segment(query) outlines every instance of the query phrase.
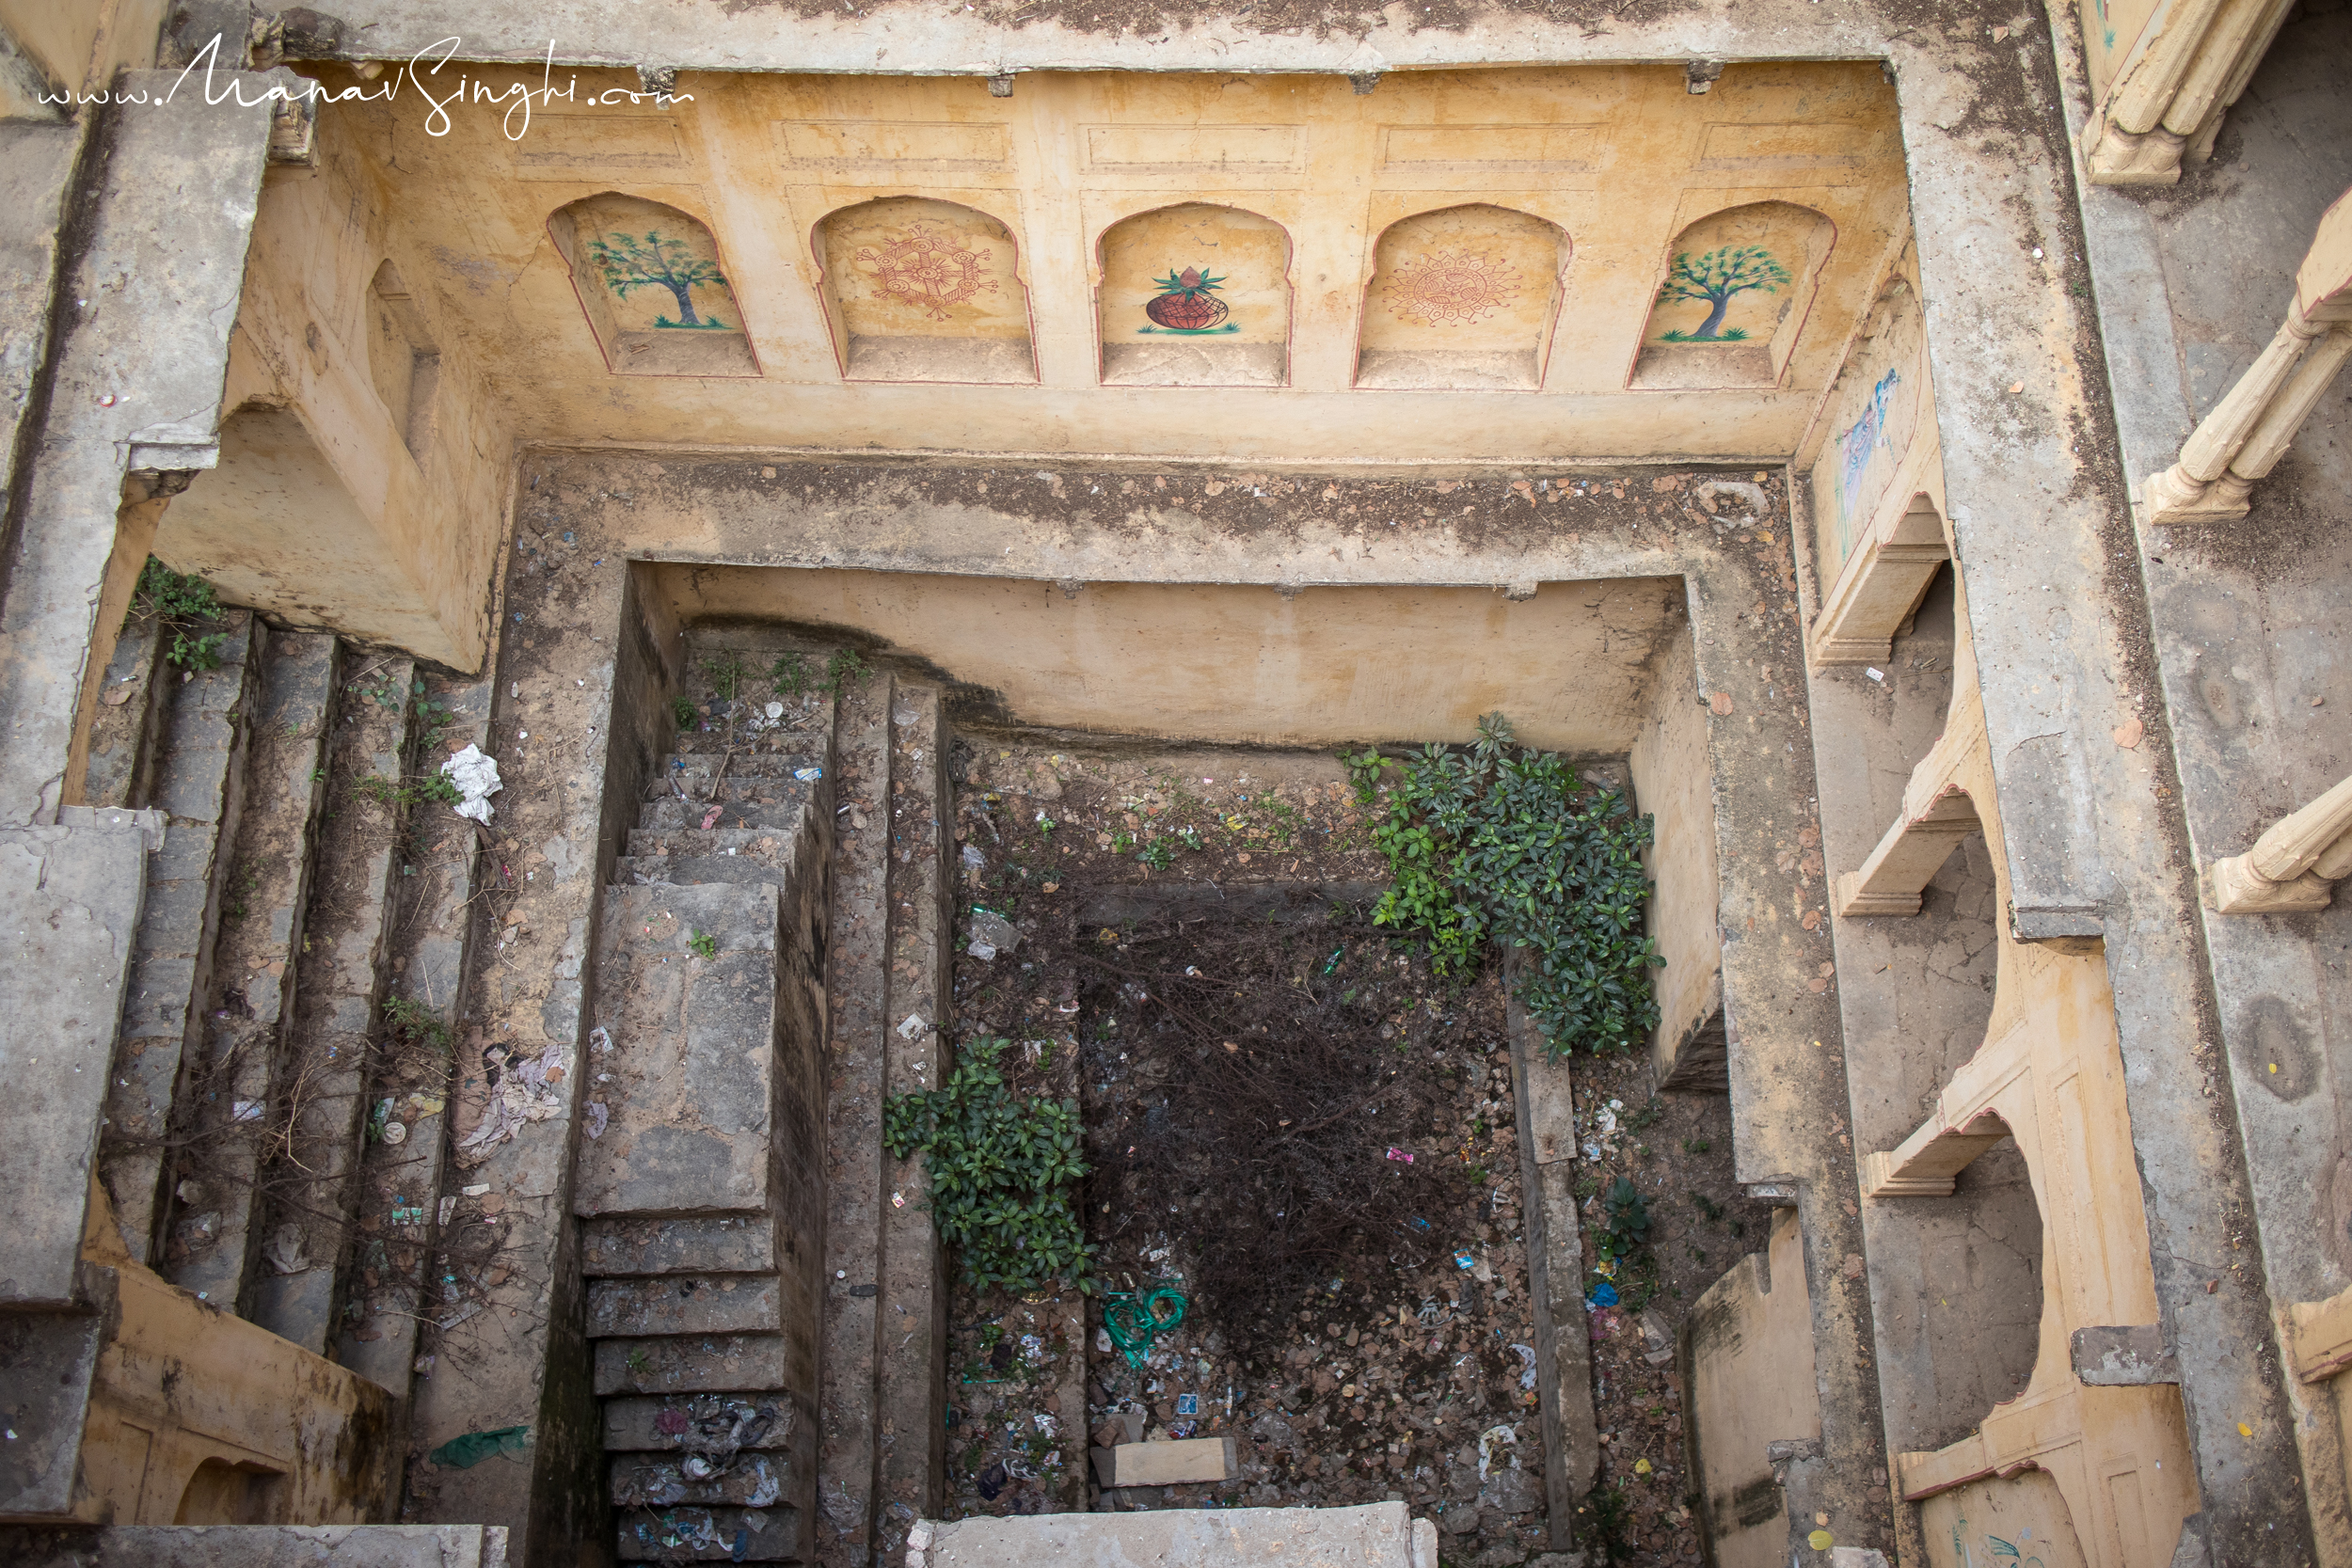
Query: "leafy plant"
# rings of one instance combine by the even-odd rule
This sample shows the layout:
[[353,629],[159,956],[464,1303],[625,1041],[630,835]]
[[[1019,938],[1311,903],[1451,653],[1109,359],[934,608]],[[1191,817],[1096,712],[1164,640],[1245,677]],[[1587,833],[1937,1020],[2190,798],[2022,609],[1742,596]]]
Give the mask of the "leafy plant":
[[732,703],[739,695],[743,681],[749,673],[748,668],[739,656],[730,653],[723,657],[705,659],[702,665],[704,672],[711,680],[716,696]]
[[1639,859],[1655,832],[1651,816],[1634,817],[1620,793],[1585,785],[1564,758],[1516,748],[1509,721],[1497,712],[1481,718],[1477,741],[1465,752],[1432,745],[1404,763],[1372,838],[1389,861],[1392,879],[1373,918],[1425,947],[1438,974],[1467,972],[1488,941],[1522,949],[1526,961],[1518,993],[1552,1052],[1623,1052],[1657,1024],[1660,1015],[1647,971],[1665,962],[1640,929],[1650,887]]
[[134,594],[135,610],[154,616],[161,626],[174,634],[164,657],[174,666],[188,671],[207,671],[219,668],[227,633],[199,629],[218,618],[222,609],[214,587],[200,577],[177,573],[151,556],[145,563]]
[[1342,751],[1340,760],[1345,768],[1359,803],[1369,806],[1374,803],[1380,776],[1388,762],[1375,748],[1367,747],[1362,752],[1351,754]]
[[885,1106],[884,1141],[894,1157],[903,1159],[919,1150],[928,1156],[931,1211],[941,1237],[957,1249],[965,1281],[975,1286],[1025,1293],[1059,1277],[1089,1291],[1092,1253],[1073,1207],[1074,1185],[1086,1173],[1078,1103],[1017,1097],[1007,1088],[995,1060],[1009,1041],[992,1037],[973,1041],[941,1089],[897,1095]]
[[680,729],[690,728],[696,724],[700,717],[700,710],[691,698],[681,695],[672,699],[671,710],[676,727]]
[[1612,1182],[1602,1199],[1607,1229],[1597,1242],[1597,1248],[1605,1256],[1617,1259],[1629,1258],[1646,1246],[1651,1219],[1645,1200],[1629,1178],[1620,1175]]
[[707,960],[715,959],[718,953],[717,938],[711,932],[691,932],[687,942],[690,950],[698,957]]
[[837,693],[844,685],[861,679],[866,673],[867,667],[861,651],[851,647],[844,647],[835,650],[828,658],[826,669],[826,689]]
[[1627,1497],[1620,1487],[1611,1486],[1591,1491],[1577,1512],[1583,1516],[1579,1525],[1589,1525],[1590,1535],[1583,1527],[1578,1529],[1579,1539],[1589,1539],[1601,1552],[1606,1561],[1613,1563],[1622,1560],[1631,1548],[1626,1538],[1629,1511]]
[[1174,853],[1164,839],[1155,839],[1141,851],[1138,858],[1144,864],[1154,870],[1166,871],[1173,862]]
[[450,1026],[428,1006],[410,998],[391,997],[383,1002],[383,1012],[389,1037],[394,1044],[420,1048],[442,1058],[450,1055],[453,1046],[453,1036]]
[[787,651],[777,657],[768,671],[773,691],[780,696],[798,697],[810,688],[811,676],[805,657],[798,651]]
[[355,786],[361,795],[389,809],[402,809],[431,801],[454,805],[464,798],[453,781],[445,774],[435,772],[407,781],[385,775],[372,775],[359,779]]

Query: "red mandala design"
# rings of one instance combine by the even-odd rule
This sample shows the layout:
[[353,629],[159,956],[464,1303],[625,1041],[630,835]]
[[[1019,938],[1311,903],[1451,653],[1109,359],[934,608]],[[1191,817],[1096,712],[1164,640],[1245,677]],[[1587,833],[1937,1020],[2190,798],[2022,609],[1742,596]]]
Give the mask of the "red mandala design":
[[1399,319],[1435,326],[1472,322],[1515,298],[1519,288],[1517,271],[1508,262],[1483,252],[1437,251],[1407,261],[1390,272],[1385,287],[1388,305]]
[[858,250],[854,261],[869,270],[876,294],[921,309],[931,320],[950,320],[950,308],[997,289],[997,280],[983,276],[986,257],[960,243],[956,235],[917,220],[904,233]]

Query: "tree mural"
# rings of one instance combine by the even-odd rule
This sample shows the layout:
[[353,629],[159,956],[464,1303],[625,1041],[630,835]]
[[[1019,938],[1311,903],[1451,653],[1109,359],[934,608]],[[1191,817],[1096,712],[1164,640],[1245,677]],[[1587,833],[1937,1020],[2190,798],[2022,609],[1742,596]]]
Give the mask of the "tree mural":
[[1688,252],[1676,255],[1659,296],[1660,304],[1675,301],[1708,302],[1711,309],[1696,332],[1669,331],[1661,335],[1665,341],[1685,342],[1738,341],[1748,337],[1744,328],[1723,329],[1723,324],[1730,302],[1739,293],[1755,291],[1772,293],[1791,281],[1790,275],[1765,248],[1756,245],[1722,246],[1693,259]]
[[715,260],[696,256],[686,240],[663,237],[659,230],[651,230],[641,239],[630,233],[613,232],[590,242],[588,252],[615,295],[625,299],[631,291],[651,286],[669,290],[677,303],[679,320],[656,317],[656,327],[723,329],[726,324],[714,318],[707,321],[697,316],[690,293],[694,286],[728,287]]

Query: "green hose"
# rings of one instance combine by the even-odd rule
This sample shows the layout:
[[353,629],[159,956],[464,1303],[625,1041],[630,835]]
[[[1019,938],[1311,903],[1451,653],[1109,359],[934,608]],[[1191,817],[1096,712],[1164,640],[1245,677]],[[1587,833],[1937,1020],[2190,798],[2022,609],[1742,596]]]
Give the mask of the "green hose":
[[[1155,1288],[1147,1293],[1109,1292],[1104,1296],[1104,1322],[1105,1332],[1132,1368],[1143,1368],[1152,1340],[1177,1328],[1185,1315],[1187,1299],[1174,1289]],[[1173,1307],[1163,1316],[1163,1304]]]

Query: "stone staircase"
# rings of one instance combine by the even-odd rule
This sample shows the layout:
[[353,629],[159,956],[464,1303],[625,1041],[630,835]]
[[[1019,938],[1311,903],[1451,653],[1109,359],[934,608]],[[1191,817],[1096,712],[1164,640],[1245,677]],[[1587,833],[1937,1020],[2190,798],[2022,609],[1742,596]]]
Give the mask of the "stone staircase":
[[[349,646],[331,635],[278,630],[236,610],[225,616],[217,668],[182,672],[161,657],[170,632],[135,616],[118,646],[91,736],[86,797],[94,807],[153,807],[167,814],[165,844],[149,856],[149,895],[136,929],[99,1167],[129,1251],[175,1284],[406,1396],[443,1152],[440,1118],[479,859],[473,826],[419,789],[448,752],[485,736],[488,682],[421,670],[405,656]],[[391,1025],[386,1003],[397,999],[405,1023]]]
[[688,732],[650,782],[600,921],[586,1108],[573,1186],[610,1489],[621,1561],[805,1561],[815,1495],[821,1241],[825,915],[832,865],[834,761],[829,725],[746,734],[731,747],[728,731]]

